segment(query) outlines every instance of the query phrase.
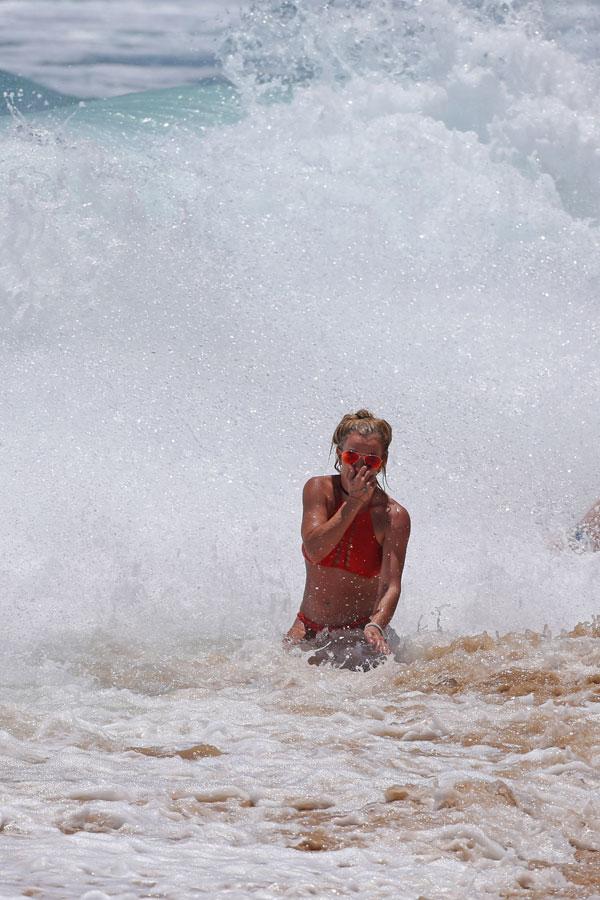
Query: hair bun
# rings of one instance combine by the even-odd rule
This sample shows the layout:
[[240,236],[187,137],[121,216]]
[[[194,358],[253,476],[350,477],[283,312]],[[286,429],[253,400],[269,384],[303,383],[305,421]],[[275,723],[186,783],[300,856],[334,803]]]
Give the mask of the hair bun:
[[373,419],[374,417],[370,411],[366,409],[360,409],[354,413],[354,418],[363,419]]

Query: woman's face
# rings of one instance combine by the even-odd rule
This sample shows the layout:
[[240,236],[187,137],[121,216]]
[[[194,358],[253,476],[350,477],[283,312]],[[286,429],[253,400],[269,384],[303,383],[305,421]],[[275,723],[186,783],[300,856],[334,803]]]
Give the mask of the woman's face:
[[[364,436],[356,432],[352,432],[344,438],[342,443],[336,450],[341,469],[341,474],[356,473],[365,465],[365,457],[372,456],[380,457],[385,465],[387,458],[382,437],[376,433],[370,435]],[[354,462],[350,464],[342,459],[342,454],[346,451],[353,451],[359,454],[359,458]]]

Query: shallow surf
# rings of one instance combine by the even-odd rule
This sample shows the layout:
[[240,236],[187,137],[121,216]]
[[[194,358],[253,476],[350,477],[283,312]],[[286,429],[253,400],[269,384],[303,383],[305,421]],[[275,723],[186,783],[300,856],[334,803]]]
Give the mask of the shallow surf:
[[2,806],[3,890],[7,896],[169,897],[208,894],[215,896],[415,896],[438,897],[527,896],[591,897],[597,892],[600,813],[598,802],[600,659],[597,622],[557,635],[533,632],[448,638],[436,633],[405,639],[398,658],[365,673],[307,664],[306,653],[274,651],[272,642],[249,640],[176,654],[96,635],[65,656],[63,647],[47,647],[41,657],[18,663],[11,686],[5,685],[0,717],[5,775]]

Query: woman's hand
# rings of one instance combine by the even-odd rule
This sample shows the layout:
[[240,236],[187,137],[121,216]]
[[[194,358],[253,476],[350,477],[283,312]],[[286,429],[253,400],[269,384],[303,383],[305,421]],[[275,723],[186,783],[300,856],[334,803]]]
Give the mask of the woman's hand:
[[375,471],[363,465],[359,470],[353,470],[349,471],[347,476],[348,484],[348,497],[362,505],[370,503],[376,488],[377,484]]
[[391,650],[384,636],[374,624],[367,624],[364,628],[364,634],[366,642],[373,647],[376,651],[387,655],[391,653]]
[[306,628],[304,623],[299,619],[297,617],[292,626],[283,639],[284,645],[296,644],[303,640],[306,635]]

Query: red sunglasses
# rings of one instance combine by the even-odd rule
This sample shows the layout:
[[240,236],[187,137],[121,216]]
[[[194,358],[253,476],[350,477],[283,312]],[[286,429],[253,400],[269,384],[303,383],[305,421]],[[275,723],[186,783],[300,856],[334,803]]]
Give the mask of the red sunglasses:
[[345,450],[340,453],[342,461],[348,465],[353,465],[358,462],[358,460],[362,458],[365,464],[369,469],[378,470],[383,466],[383,459],[377,455],[373,454],[362,455],[356,451],[352,450]]

